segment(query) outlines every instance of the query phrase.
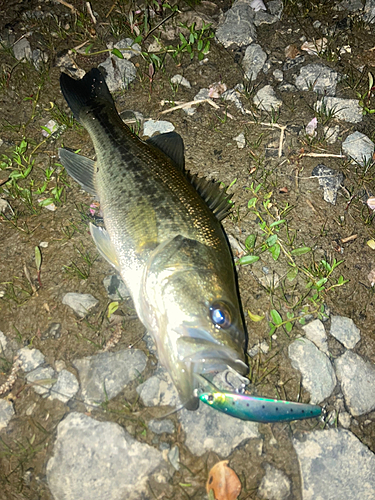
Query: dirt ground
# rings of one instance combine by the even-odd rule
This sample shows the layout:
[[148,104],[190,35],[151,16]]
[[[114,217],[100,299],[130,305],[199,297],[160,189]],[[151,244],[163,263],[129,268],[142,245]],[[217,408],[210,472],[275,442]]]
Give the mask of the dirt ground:
[[[192,59],[185,51],[173,58],[169,52],[160,57],[160,68],[146,55],[133,58],[138,74],[128,89],[114,94],[118,111],[135,110],[147,117],[171,121],[185,142],[187,169],[229,185],[235,205],[231,215],[223,223],[226,232],[244,245],[250,235],[257,235],[255,247],[247,252],[261,256],[257,264],[237,266],[240,293],[249,336],[249,347],[264,339],[271,346],[268,353],[249,358],[251,384],[263,396],[308,400],[297,372],[292,369],[287,353],[288,344],[302,333],[301,322],[330,313],[352,318],[362,335],[355,352],[375,364],[374,289],[368,276],[374,268],[374,250],[366,243],[375,237],[374,216],[365,201],[375,192],[374,161],[363,167],[340,156],[342,139],[357,129],[375,141],[374,114],[367,113],[359,124],[340,123],[340,139],[334,144],[326,143],[322,124],[336,125],[335,117],[318,116],[318,137],[307,137],[302,131],[316,113],[313,108],[318,96],[312,91],[282,93],[283,104],[278,116],[260,112],[253,104],[254,93],[270,80],[262,71],[254,83],[245,82],[240,64],[242,53],[240,49],[225,49],[212,40],[207,62],[200,63],[197,51]],[[2,41],[0,64],[0,130],[2,162],[0,173],[0,198],[8,202],[0,216],[0,329],[18,347],[31,346],[41,350],[52,367],[60,359],[73,371],[72,360],[97,353],[115,330],[107,318],[109,299],[101,281],[111,272],[110,266],[98,255],[88,231],[91,200],[58,164],[57,150],[62,144],[92,157],[94,148],[86,131],[73,120],[59,89],[60,68],[55,65],[63,53],[86,42],[92,45],[87,54],[72,54],[78,66],[86,71],[107,59],[106,43],[133,35],[128,13],[133,11],[142,35],[147,4],[117,1],[109,14],[112,2],[95,1],[91,4],[99,19],[94,26],[83,1],[73,2],[76,12],[61,3],[29,1],[0,3],[0,34]],[[332,2],[303,2],[303,9],[296,1],[286,1],[280,22],[258,27],[258,43],[276,60],[285,61],[285,46],[293,44],[300,48],[302,35],[308,40],[322,38],[321,28],[313,28],[316,19],[329,29],[327,50],[318,57],[306,55],[306,62],[321,62],[348,76],[340,81],[336,96],[351,98],[368,94],[368,72],[375,72],[374,25],[368,25],[357,15],[332,10]],[[14,403],[16,414],[0,438],[0,498],[51,500],[44,474],[57,423],[73,408],[83,408],[78,400],[69,405],[40,398],[20,375],[9,396]],[[183,433],[161,438],[170,444],[179,444],[181,462],[186,466],[174,475],[167,498],[203,498],[208,469],[219,458],[213,453],[194,458],[184,445]],[[156,412],[142,406],[133,387],[100,410],[92,411],[96,418],[117,421],[139,440],[152,444],[153,433],[144,431],[144,423]],[[219,81],[224,82],[229,90],[239,83],[245,84],[241,102],[254,114],[243,115],[231,103],[217,99],[218,110],[203,102],[190,117],[181,109],[162,116],[162,101],[190,101],[199,90]],[[281,454],[270,448],[267,460],[286,472],[293,481],[293,498],[300,498],[298,468],[289,438],[293,429],[309,429],[322,423],[306,421],[284,426],[260,425],[262,436],[276,435],[285,445]],[[178,46],[181,21],[189,25],[203,13],[216,22],[219,8],[228,9],[231,2],[198,2],[179,2],[181,12],[154,31],[167,45]],[[244,485],[240,499],[253,498],[264,469],[257,458],[257,440],[252,440],[232,453],[229,459]],[[326,203],[311,170],[320,163],[342,172],[345,178],[334,205]],[[142,337],[144,331],[129,300],[121,303],[118,313],[123,315],[123,335],[117,348],[132,345],[147,350]],[[66,292],[92,293],[101,303],[87,319],[78,320],[61,301]],[[29,61],[17,62],[8,46],[26,34],[32,46],[48,54],[48,60],[37,70]],[[350,431],[375,452],[375,413],[357,418]],[[52,119],[67,129],[60,135],[44,138],[41,129]],[[283,248],[276,260],[265,242],[270,235],[277,234]],[[6,380],[13,362],[0,354],[0,384]],[[281,128],[260,124],[273,122],[286,127],[282,157],[277,157]],[[172,75],[181,74],[190,81],[192,89],[170,83]],[[343,346],[330,336],[330,350],[335,358],[343,352]],[[61,323],[61,337],[52,338],[46,333],[52,323]],[[172,12],[166,9],[148,22],[148,31]],[[233,138],[243,131],[247,147],[239,150]],[[39,279],[34,250],[38,245],[42,256]],[[56,211],[43,207],[38,200],[52,198]],[[272,310],[279,313],[283,322],[272,329]],[[331,273],[321,261],[332,264],[342,261]],[[343,45],[351,46],[351,53],[338,54]],[[6,182],[15,170],[25,175]],[[335,394],[327,402],[328,413],[334,406]],[[270,228],[271,223],[282,218],[287,222]],[[368,109],[375,108],[375,99],[369,96]],[[260,280],[268,267],[268,284]],[[146,374],[153,373],[151,355]],[[247,311],[264,319],[253,321]],[[175,39],[166,41],[166,35],[175,32]],[[306,247],[312,250],[306,253],[294,251]],[[314,152],[325,156],[319,158],[309,155]],[[299,270],[294,280],[290,270]],[[255,196],[256,206],[247,205]],[[249,456],[254,466],[248,471]],[[141,47],[146,52],[149,39]],[[36,403],[32,416],[28,410]],[[180,485],[190,483],[188,491]]]

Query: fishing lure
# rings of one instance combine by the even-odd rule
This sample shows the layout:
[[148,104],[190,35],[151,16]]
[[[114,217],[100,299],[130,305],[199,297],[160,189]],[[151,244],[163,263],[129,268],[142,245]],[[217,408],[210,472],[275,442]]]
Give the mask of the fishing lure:
[[269,423],[278,422],[283,422],[318,417],[322,414],[322,410],[321,406],[286,401],[282,400],[276,400],[235,393],[215,389],[209,392],[203,392],[199,393],[199,400],[217,410],[239,419],[250,421]]

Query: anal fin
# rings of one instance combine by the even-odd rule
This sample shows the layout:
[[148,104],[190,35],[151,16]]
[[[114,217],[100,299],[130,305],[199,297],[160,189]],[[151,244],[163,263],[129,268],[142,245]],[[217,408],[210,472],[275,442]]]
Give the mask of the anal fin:
[[91,222],[89,226],[91,235],[95,243],[100,254],[120,273],[120,267],[115,250],[110,239],[107,231],[103,228],[94,225]]

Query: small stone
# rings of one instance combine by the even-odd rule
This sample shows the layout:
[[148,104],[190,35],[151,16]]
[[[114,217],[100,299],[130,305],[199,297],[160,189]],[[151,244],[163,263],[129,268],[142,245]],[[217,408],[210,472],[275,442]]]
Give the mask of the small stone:
[[41,395],[45,395],[49,393],[49,391],[55,382],[54,379],[55,375],[55,371],[52,367],[46,366],[48,367],[39,367],[32,371],[28,373],[26,378],[28,382],[32,385],[36,393]]
[[175,470],[180,470],[179,453],[179,449],[177,445],[174,445],[169,451],[167,455],[169,461]]
[[348,349],[353,349],[358,342],[359,342],[361,338],[360,331],[356,326],[351,318],[344,317],[340,316],[331,316],[331,325],[330,334],[334,337],[340,342]]
[[129,349],[127,350],[112,352],[103,352],[96,355],[74,360],[73,365],[78,370],[82,393],[82,397],[85,402],[92,405],[99,404],[107,399],[112,399],[123,390],[126,385],[135,379],[142,373],[146,366],[147,359],[145,354],[141,351],[136,349]]
[[2,331],[0,331],[0,353],[5,351],[6,347],[8,342],[6,337]]
[[59,126],[54,120],[50,120],[43,126],[48,129],[48,131],[43,129],[42,131],[42,135],[45,137],[49,137],[53,135],[54,133],[58,131],[59,127]]
[[276,69],[273,71],[273,75],[276,81],[281,82],[282,82],[284,78],[282,70]]
[[347,99],[332,97],[325,97],[316,103],[316,107],[317,111],[321,110],[322,106],[324,106],[327,113],[332,112],[335,119],[345,121],[351,123],[358,123],[362,121],[363,116],[362,109],[359,105],[358,101],[354,99]]
[[357,416],[368,413],[375,409],[375,368],[374,364],[365,361],[358,355],[351,351],[346,351],[343,355],[335,360],[336,375],[341,384],[341,388],[344,395],[346,404],[352,415]]
[[301,372],[302,376],[302,385],[310,394],[310,402],[313,404],[320,403],[325,399],[329,397],[336,385],[336,377],[331,363],[328,357],[316,347],[314,343],[307,339],[296,339],[289,347],[289,356],[292,362],[293,367]]
[[105,499],[118,500],[138,500],[142,498],[150,498],[147,487],[148,480],[153,479],[159,482],[165,482],[168,476],[166,466],[163,460],[162,453],[151,446],[137,441],[123,428],[112,422],[100,422],[83,414],[74,412],[69,414],[57,427],[57,435],[53,451],[53,456],[49,459],[46,469],[47,483],[54,500],[78,499],[83,500],[101,500]]
[[190,411],[183,409],[178,414],[183,429],[186,435],[186,439],[185,443],[188,448],[194,455],[201,456],[207,451],[213,451],[219,455],[226,457],[242,442],[250,438],[256,438],[260,437],[257,423],[235,419],[206,405],[201,403],[199,409],[195,411]]
[[373,155],[374,151],[374,143],[364,134],[360,132],[356,131],[348,136],[342,144],[342,148],[344,153],[348,155],[357,163],[362,166],[365,166],[368,162],[372,160]]
[[338,190],[342,184],[344,177],[342,173],[325,166],[324,164],[319,164],[312,170],[311,176],[318,177],[319,184],[323,189],[323,200],[333,205],[337,204],[336,203],[337,195]]
[[351,417],[349,413],[347,412],[340,412],[339,415],[339,420],[338,418],[339,423],[342,427],[347,429],[350,427],[351,423]]
[[318,319],[317,319],[302,327],[304,331],[307,338],[311,341],[323,352],[328,355],[329,354],[327,342],[327,335],[323,323]]
[[245,134],[241,133],[239,135],[233,138],[233,140],[235,140],[239,149],[241,149],[245,148],[246,144],[246,140],[244,135]]
[[243,106],[241,99],[240,100],[241,93],[244,90],[242,86],[238,85],[237,85],[232,89],[230,89],[224,92],[221,97],[226,101],[233,102],[237,108],[241,111],[242,114],[245,114],[246,112]]
[[122,280],[117,274],[113,274],[104,278],[103,283],[107,291],[109,298],[113,300],[121,301],[129,297],[130,297],[130,293]]
[[267,111],[277,110],[282,104],[281,100],[277,98],[274,90],[271,85],[266,85],[261,89],[257,92],[253,100],[256,106],[260,109]]
[[323,127],[324,137],[328,144],[333,144],[337,141],[340,130],[340,129],[339,125],[334,125],[336,126],[330,127],[327,126]]
[[193,101],[198,101],[205,100],[210,98],[209,94],[210,92],[208,88],[203,88],[199,90],[199,91],[194,97]]
[[168,373],[163,367],[159,367],[154,376],[151,377],[137,387],[137,391],[142,401],[145,406],[177,406],[179,400],[177,391]]
[[296,77],[295,83],[298,89],[302,91],[312,90],[314,92],[328,96],[334,96],[336,91],[336,87],[338,79],[338,73],[328,67],[320,64],[310,64],[301,68],[299,76]]
[[134,56],[140,55],[141,53],[141,48],[139,44],[133,42],[135,41],[130,38],[126,38],[122,40],[121,40],[115,44],[114,43],[114,48],[120,50],[124,58],[125,59],[129,60]]
[[5,399],[0,399],[0,431],[5,428],[8,424],[12,417],[15,413],[13,406],[13,404]]
[[75,396],[79,389],[79,384],[75,376],[70,372],[64,369],[59,372],[57,379],[57,382],[53,386],[49,398],[52,399],[57,399],[65,403]]
[[271,465],[266,463],[264,467],[265,469],[265,474],[260,483],[257,494],[258,497],[265,500],[283,500],[287,498],[290,494],[291,488],[291,484],[290,479],[286,476],[284,472],[276,468]]
[[172,84],[181,85],[187,88],[191,88],[191,85],[189,81],[181,75],[177,74],[171,78],[171,82]]
[[14,44],[13,49],[14,57],[19,61],[31,61],[32,59],[32,53],[30,44],[26,37],[23,37],[20,39]]
[[106,74],[105,80],[110,91],[111,92],[127,88],[132,81],[136,78],[136,69],[133,63],[126,59],[120,59],[114,55],[110,55],[104,62],[99,64],[98,67],[102,67]]
[[161,433],[173,434],[175,429],[174,430],[174,425],[172,421],[168,419],[162,420],[152,419],[148,422],[148,426],[150,430],[156,434],[163,434]]
[[334,499],[369,500],[374,499],[375,483],[375,455],[353,435],[350,431],[341,428],[301,433],[295,436],[293,440],[293,445],[298,457],[302,484],[302,500]]
[[146,136],[151,137],[153,136],[155,132],[159,132],[160,134],[170,132],[174,130],[175,130],[175,128],[173,124],[167,121],[157,120],[156,120],[151,119],[144,122],[144,128],[143,135]]
[[257,36],[254,20],[255,13],[249,4],[237,2],[224,14],[224,20],[217,29],[215,34],[217,39],[226,48],[233,44],[240,46],[246,46],[251,44],[255,40]]
[[375,0],[366,0],[363,16],[364,21],[373,24],[375,21]]
[[51,323],[51,325],[43,332],[41,336],[41,340],[45,340],[49,338],[54,339],[59,339],[61,336],[61,332],[62,328],[60,323]]
[[242,62],[242,66],[244,70],[244,74],[245,78],[251,81],[255,81],[259,73],[262,69],[267,58],[267,55],[259,44],[250,44],[246,49],[244,57]]
[[37,349],[30,349],[26,347],[19,350],[18,353],[19,358],[22,364],[21,369],[26,373],[31,371],[35,369],[44,363],[45,359],[44,355]]
[[85,317],[89,314],[90,310],[94,308],[100,302],[90,294],[70,293],[66,293],[63,298],[62,303],[68,306],[73,309],[76,314],[81,318]]
[[48,248],[49,243],[44,241],[43,241],[41,242],[40,242],[39,246],[42,248]]

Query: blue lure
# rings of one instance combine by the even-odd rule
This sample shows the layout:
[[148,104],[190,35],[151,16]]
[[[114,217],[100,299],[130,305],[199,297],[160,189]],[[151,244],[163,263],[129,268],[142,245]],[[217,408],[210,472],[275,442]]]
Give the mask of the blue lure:
[[208,392],[200,392],[199,399],[206,404],[217,410],[239,419],[250,421],[269,423],[290,421],[318,417],[322,414],[322,410],[321,406],[278,400],[269,399],[213,389]]

